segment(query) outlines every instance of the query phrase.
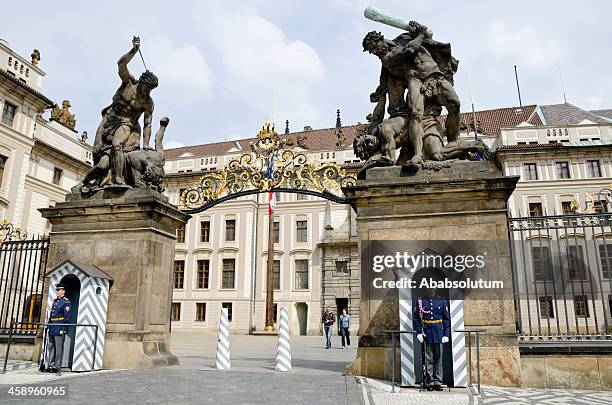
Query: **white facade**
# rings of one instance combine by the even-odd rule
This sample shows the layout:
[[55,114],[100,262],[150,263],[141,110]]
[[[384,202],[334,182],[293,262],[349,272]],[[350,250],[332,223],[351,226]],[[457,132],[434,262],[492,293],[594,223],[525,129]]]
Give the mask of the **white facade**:
[[612,124],[597,124],[590,122],[584,122],[575,125],[555,126],[524,126],[502,129],[500,136],[501,146],[498,151],[504,174],[511,176],[521,176],[516,188],[509,200],[509,207],[512,217],[529,216],[531,207],[532,214],[539,209],[537,204],[541,204],[541,215],[559,215],[567,212],[568,204],[575,199],[581,209],[585,208],[590,197],[587,193],[594,194],[596,199],[598,192],[612,183]]
[[63,200],[65,195],[87,171],[91,164],[91,145],[81,142],[76,132],[65,127],[56,122],[46,120],[42,116],[53,102],[41,93],[44,74],[42,70],[11,50],[6,41],[0,40],[0,111],[2,115],[0,121],[0,166],[2,170],[0,181],[0,218],[4,219],[30,234],[44,234],[48,232],[48,225],[38,212],[38,208],[47,207]]
[[[199,330],[205,333],[216,334],[222,305],[231,303],[230,332],[243,334],[263,330],[265,325],[265,311],[268,222],[268,194],[241,197],[224,202],[192,217],[186,226],[184,242],[178,241],[175,251],[175,261],[180,262],[178,270],[184,266],[184,275],[175,277],[174,301],[172,331]],[[338,229],[348,220],[349,206],[333,203],[318,197],[288,193],[278,193],[274,221],[279,223],[279,242],[275,244],[275,258],[280,265],[279,286],[274,295],[278,315],[282,306],[287,307],[290,321],[290,334],[321,335],[322,291],[322,248],[317,245],[324,240],[326,225]],[[211,156],[199,156],[188,153],[166,161],[166,193],[173,204],[179,204],[179,191],[190,187],[199,180],[198,174],[207,169],[221,169],[230,159],[238,157],[242,150],[240,144],[229,146],[228,153]],[[325,162],[334,161],[339,164],[353,163],[356,159],[350,146],[333,150],[304,151],[311,159]],[[235,276],[233,287],[224,283],[223,274],[224,260],[234,260]],[[208,284],[205,289],[198,285],[198,261],[208,263]],[[355,328],[358,324],[358,302],[351,302],[348,287],[341,298],[348,303],[349,312],[354,314]],[[226,233],[227,221],[235,221],[235,241],[227,240]],[[209,242],[202,242],[202,221],[209,225]],[[307,262],[307,274],[305,278],[299,270],[303,268]],[[176,282],[176,277],[184,278],[182,282]],[[359,270],[353,265],[353,273]]]

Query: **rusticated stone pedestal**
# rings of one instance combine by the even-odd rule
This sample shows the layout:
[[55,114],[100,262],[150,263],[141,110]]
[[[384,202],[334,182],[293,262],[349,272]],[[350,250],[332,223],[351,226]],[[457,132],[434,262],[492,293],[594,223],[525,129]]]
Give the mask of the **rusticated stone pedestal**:
[[[507,240],[507,200],[515,188],[518,177],[505,177],[493,162],[475,162],[461,161],[438,171],[420,170],[416,173],[407,172],[401,167],[375,168],[368,171],[365,180],[358,181],[356,187],[343,189],[356,211],[360,249],[367,240]],[[521,386],[520,356],[517,343],[513,302],[509,300],[464,302],[465,327],[485,328],[487,332],[481,336],[481,367],[482,383],[503,386]],[[388,329],[399,329],[399,313],[397,295],[394,300],[372,299],[363,281],[368,264],[361,261],[362,285],[360,311],[360,338],[356,359],[348,368],[353,374],[386,379],[391,379],[391,337],[381,331]],[[509,261],[500,265],[506,282],[512,284],[511,265]]]
[[186,223],[189,217],[170,204],[166,196],[147,188],[131,189],[115,188],[99,191],[85,198],[79,194],[67,194],[67,201],[41,210],[42,215],[50,221],[52,228],[47,268],[51,268],[67,259],[93,264],[115,279],[109,294],[103,368],[148,368],[178,364],[178,360],[170,350],[170,321],[174,249],[177,228]]

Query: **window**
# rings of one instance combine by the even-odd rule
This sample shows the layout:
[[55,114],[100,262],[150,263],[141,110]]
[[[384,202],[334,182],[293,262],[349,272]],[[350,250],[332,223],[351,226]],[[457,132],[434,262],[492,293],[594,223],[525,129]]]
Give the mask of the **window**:
[[563,216],[564,215],[571,215],[575,213],[574,210],[570,201],[564,201],[561,203],[562,209]]
[[605,200],[601,200],[595,203],[595,212],[598,213],[604,213],[608,212],[608,202]]
[[537,169],[537,167],[535,163],[525,163],[524,166],[524,174],[525,180],[538,180]]
[[273,266],[274,278],[274,289],[276,290],[280,290],[280,260],[274,260]]
[[307,200],[307,195],[305,194],[298,193],[296,199],[296,200],[300,201],[298,200]]
[[197,288],[202,289],[209,289],[209,260],[197,260]]
[[180,321],[181,309],[181,303],[172,303],[172,311],[171,320],[174,321]]
[[539,301],[540,317],[543,318],[554,318],[554,310],[552,298],[551,296],[541,296],[540,298],[539,296]]
[[196,315],[195,320],[199,322],[205,322],[206,320],[206,303],[196,303]]
[[0,188],[2,185],[3,175],[5,167],[6,161],[7,161],[7,157],[0,155]]
[[543,214],[542,203],[536,202],[532,203],[529,203],[529,216],[531,217],[538,216],[542,216]]
[[307,221],[296,221],[296,241],[299,242],[307,242]]
[[223,262],[222,277],[222,288],[228,289],[235,288],[235,259],[223,259],[222,264]]
[[210,221],[201,221],[200,226],[201,224],[201,230],[200,241],[203,242],[210,242]]
[[174,262],[174,288],[177,289],[183,289],[184,281],[184,272],[185,262],[182,260],[177,260],[175,261]]
[[2,115],[1,120],[2,123],[11,127],[13,126],[14,119],[17,107],[14,105],[10,103],[5,101]]
[[556,168],[557,178],[560,179],[569,179],[570,177],[569,165],[568,162],[556,162]]
[[273,318],[275,323],[279,322],[278,321],[278,307],[277,303],[273,303]]
[[275,221],[273,224],[273,242],[275,243],[279,243],[280,241],[280,222]]
[[177,236],[177,243],[185,243],[185,232],[186,224],[183,224],[177,228],[176,234]]
[[232,219],[233,220],[226,220],[225,223],[225,241],[235,241],[235,233],[236,221]]
[[63,170],[56,167],[55,169],[54,167],[53,181],[52,179],[53,184],[58,185],[60,185],[63,173]]
[[341,260],[337,261],[336,262],[336,271],[339,273],[349,274],[348,266],[348,262],[345,260],[339,261]]
[[589,318],[590,317],[587,297],[583,295],[579,295],[581,296],[575,296],[574,299],[574,307],[575,313],[577,317]]
[[233,316],[233,312],[232,303],[229,303],[226,302],[222,303],[222,309],[227,309],[228,317],[228,321],[231,322],[232,322]]
[[533,265],[534,276],[536,281],[552,281],[552,276],[551,259],[550,252],[548,247],[534,246],[531,249]]
[[600,244],[598,247],[602,272],[602,276],[604,279],[608,279],[612,278],[612,245]]
[[603,176],[601,174],[600,165],[598,160],[587,160],[587,177],[592,178],[599,177]]
[[584,280],[586,275],[586,271],[584,259],[584,253],[583,246],[573,245],[575,246],[567,246],[568,267],[570,279],[575,280]]
[[295,281],[296,289],[308,289],[308,260],[295,260],[295,277],[296,277]]

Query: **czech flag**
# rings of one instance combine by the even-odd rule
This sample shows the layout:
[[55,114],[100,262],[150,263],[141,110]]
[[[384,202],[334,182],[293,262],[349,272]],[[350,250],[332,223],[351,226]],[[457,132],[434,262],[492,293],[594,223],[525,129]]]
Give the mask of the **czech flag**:
[[[273,216],[273,211],[276,205],[276,193],[270,190],[269,195],[269,216]],[[273,172],[274,160],[271,156],[270,161],[268,177],[271,188],[272,187],[273,181]]]

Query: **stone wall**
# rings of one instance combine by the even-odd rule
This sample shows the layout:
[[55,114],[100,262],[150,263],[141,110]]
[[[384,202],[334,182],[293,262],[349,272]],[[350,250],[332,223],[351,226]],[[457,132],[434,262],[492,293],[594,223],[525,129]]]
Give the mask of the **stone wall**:
[[[343,189],[357,211],[358,238],[360,245],[372,240],[464,240],[503,241],[508,239],[507,220],[507,200],[514,189],[518,178],[504,176],[494,162],[475,162],[461,161],[439,171],[421,170],[416,173],[409,173],[399,166],[369,169],[365,180],[360,180],[355,187]],[[513,301],[511,297],[490,302],[466,300],[464,304],[465,327],[483,327],[488,331],[481,336],[481,366],[483,383],[504,386],[521,386],[521,378],[519,353],[516,336]],[[370,299],[366,275],[368,270],[362,261],[361,270],[360,340],[356,359],[349,369],[355,374],[390,379],[390,360],[392,351],[389,336],[382,330],[399,328],[399,311],[397,303],[397,294],[388,296],[383,299]],[[510,259],[498,261],[498,269],[508,287],[512,285]]]
[[608,354],[578,354],[574,355],[568,354],[549,354],[545,355],[521,354],[521,363],[523,387],[536,388],[567,389],[612,390],[612,356]]

